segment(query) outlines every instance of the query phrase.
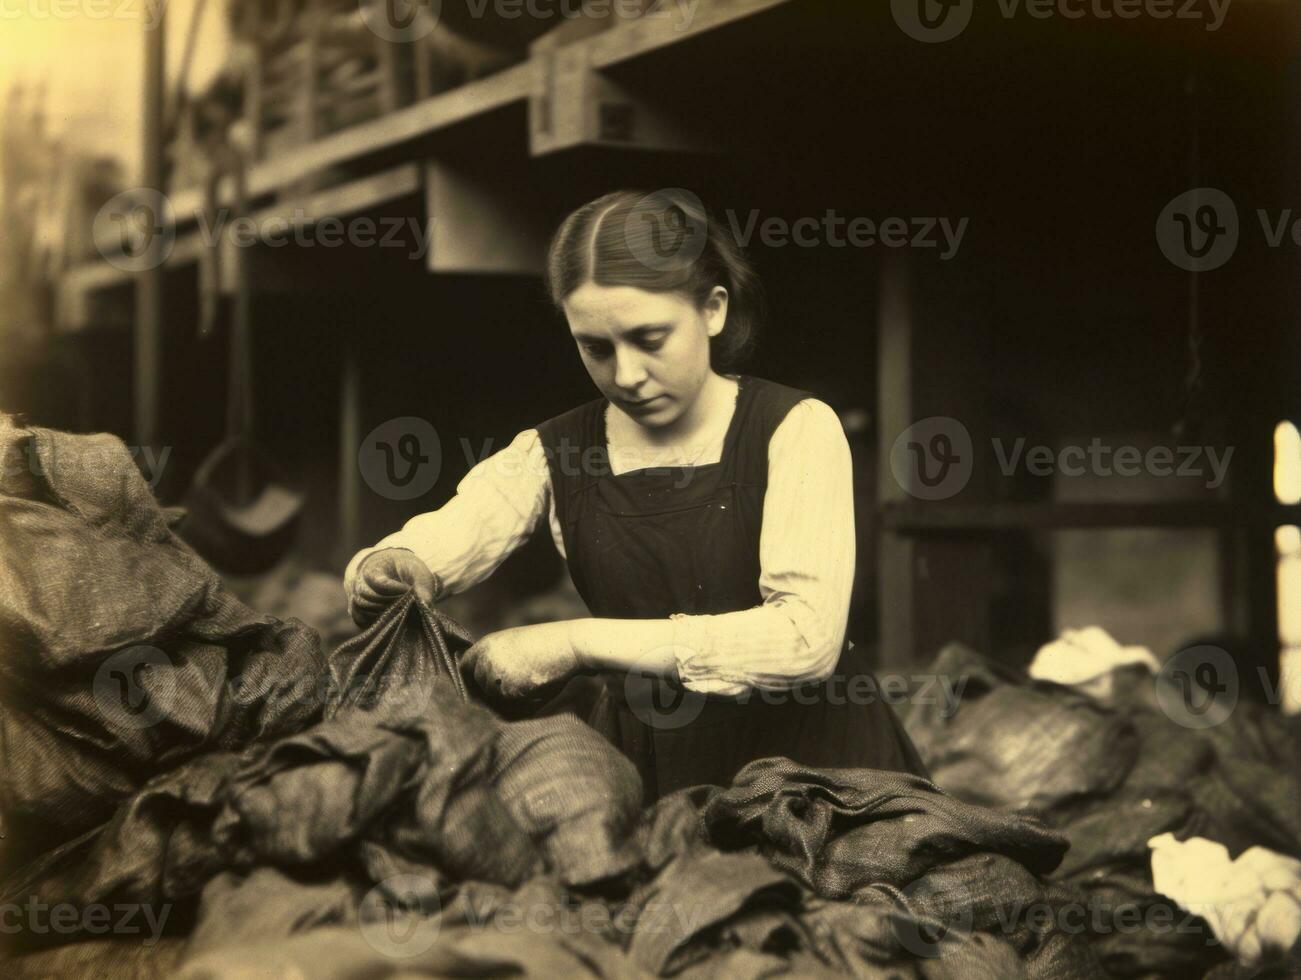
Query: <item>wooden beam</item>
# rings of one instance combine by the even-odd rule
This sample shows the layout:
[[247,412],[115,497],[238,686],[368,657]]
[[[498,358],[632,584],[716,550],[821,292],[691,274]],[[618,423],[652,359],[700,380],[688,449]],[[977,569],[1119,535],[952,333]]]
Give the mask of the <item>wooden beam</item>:
[[[521,63],[366,122],[351,127],[255,165],[249,172],[249,195],[260,197],[322,170],[394,148],[512,104],[526,102],[538,89],[538,74],[545,70],[543,57]],[[574,42],[564,48],[593,69],[604,69],[643,56],[787,4],[794,0],[714,0],[696,5],[692,17],[682,19],[675,9],[622,22],[592,37]],[[196,221],[202,205],[200,192],[188,190],[171,195],[179,226]],[[227,182],[220,188],[219,201],[224,204],[233,203],[233,187]]]
[[527,178],[527,157],[521,152],[518,159],[503,156],[475,167],[446,160],[430,160],[425,163],[426,221],[433,242],[426,256],[426,267],[432,272],[539,274],[543,265],[549,228],[548,216],[536,206],[536,195]]
[[[579,41],[550,50],[539,41],[534,58],[538,68],[530,101],[530,153],[539,156],[579,146],[604,146],[672,152],[704,152],[718,148],[706,135],[695,133],[684,120],[657,106],[648,94],[632,92],[591,65],[592,47]],[[607,34],[622,30],[613,27]]]
[[[248,172],[249,198],[259,200],[338,165],[352,165],[367,157],[390,151],[510,105],[526,103],[539,95],[549,55],[536,57],[498,72],[255,164]],[[635,139],[609,139],[610,145],[636,145],[700,149],[705,142],[684,132],[677,121],[661,115],[639,97],[628,93],[601,71],[792,2],[788,0],[717,0],[696,6],[690,19],[680,20],[674,11],[622,22],[608,30],[565,47],[585,69],[579,88],[587,93],[581,101],[595,116],[584,115],[580,132],[620,136],[631,131]],[[115,286],[131,278],[103,262],[66,272],[59,286],[61,330],[75,330],[87,327],[85,290]],[[184,189],[169,195],[178,231],[196,225],[203,210],[203,195],[199,189]],[[178,236],[168,267],[195,261],[203,244],[194,235]],[[234,204],[234,183],[226,178],[218,189],[218,205],[228,207]],[[559,137],[542,145],[557,149],[565,140]]]
[[[352,163],[364,157],[388,150],[511,104],[525,102],[533,88],[533,65],[525,62],[369,121],[352,126],[339,132],[261,162],[250,169],[248,177],[249,195],[254,198],[262,197],[333,166]],[[186,190],[171,196],[178,226],[197,221],[201,209],[201,198],[198,192]],[[218,200],[224,206],[234,202],[233,183],[225,179],[219,190]]]
[[358,345],[362,342],[352,330],[344,332],[342,374],[340,390],[339,529],[339,540],[336,559],[342,568],[360,548],[361,508],[361,480],[358,458],[362,436],[362,397]]
[[[133,345],[134,436],[139,446],[149,447],[158,444],[160,391],[162,371],[162,331],[164,292],[164,269],[152,264],[137,273],[135,319]],[[163,178],[164,156],[164,110],[166,98],[166,9],[160,6],[156,25],[144,29],[144,81],[142,186],[158,194],[164,193]]]
[[607,68],[737,22],[762,12],[788,4],[793,0],[713,0],[696,4],[688,18],[673,0],[660,4],[664,9],[624,22],[581,43],[590,50],[589,62],[595,68]]

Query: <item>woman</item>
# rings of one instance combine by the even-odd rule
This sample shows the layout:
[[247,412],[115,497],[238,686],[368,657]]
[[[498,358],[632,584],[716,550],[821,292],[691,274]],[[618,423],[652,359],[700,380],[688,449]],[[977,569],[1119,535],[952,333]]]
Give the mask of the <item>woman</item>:
[[755,759],[782,755],[813,767],[868,767],[926,773],[890,707],[882,701],[862,656],[844,641],[855,561],[851,455],[837,415],[809,393],[748,375],[723,373],[752,346],[760,302],[756,277],[725,230],[684,191],[643,196],[622,190],[584,205],[564,220],[549,249],[547,284],[601,396],[519,434],[507,448],[473,467],[452,500],[354,557],[344,579],[356,619],[366,622],[411,587],[430,602],[480,582],[527,539],[543,515],[592,617],[489,633],[467,651],[461,665],[485,690],[507,699],[536,698],[579,674],[598,672],[604,686],[591,721],[638,765],[649,802],[686,785],[728,783],[740,767]]

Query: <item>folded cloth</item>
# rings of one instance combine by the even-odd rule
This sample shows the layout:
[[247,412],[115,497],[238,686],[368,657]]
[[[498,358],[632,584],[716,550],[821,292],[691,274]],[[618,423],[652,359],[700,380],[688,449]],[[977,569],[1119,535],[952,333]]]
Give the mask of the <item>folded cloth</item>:
[[1150,840],[1153,880],[1155,889],[1206,920],[1217,937],[1242,965],[1249,968],[1283,960],[1296,948],[1301,935],[1301,861],[1258,847],[1251,848],[1232,861],[1225,846],[1199,837],[1180,841],[1167,832]]
[[1038,874],[1047,874],[1059,865],[1068,846],[1065,838],[1047,829],[1035,816],[1002,813],[954,800],[930,782],[910,774],[866,769],[810,769],[780,757],[752,762],[739,772],[732,786],[708,799],[701,816],[708,838],[719,847],[733,848],[754,844],[776,866],[790,872],[823,898],[841,899],[870,884],[907,885],[935,867],[981,851],[1002,854]]
[[1155,676],[1160,670],[1160,664],[1148,648],[1140,646],[1121,646],[1101,627],[1091,626],[1083,629],[1066,629],[1058,639],[1039,648],[1028,669],[1029,677],[1073,687],[1101,701],[1109,701],[1115,692],[1115,671],[1132,666]]

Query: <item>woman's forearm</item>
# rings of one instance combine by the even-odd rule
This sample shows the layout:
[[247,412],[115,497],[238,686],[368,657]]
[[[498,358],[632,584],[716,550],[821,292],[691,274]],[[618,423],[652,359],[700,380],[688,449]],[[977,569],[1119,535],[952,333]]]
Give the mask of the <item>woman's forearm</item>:
[[586,618],[570,621],[569,635],[576,657],[585,668],[598,670],[627,671],[635,670],[658,676],[675,676],[677,671],[676,651],[681,639],[678,623],[671,619],[626,619]]

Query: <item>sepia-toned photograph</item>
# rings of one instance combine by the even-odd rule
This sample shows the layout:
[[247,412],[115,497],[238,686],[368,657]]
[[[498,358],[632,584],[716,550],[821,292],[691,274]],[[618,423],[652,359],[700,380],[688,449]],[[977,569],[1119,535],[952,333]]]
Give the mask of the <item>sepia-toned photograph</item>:
[[356,980],[513,977],[541,980],[1296,980],[1301,977],[1301,0],[0,0],[0,975],[18,980]]

